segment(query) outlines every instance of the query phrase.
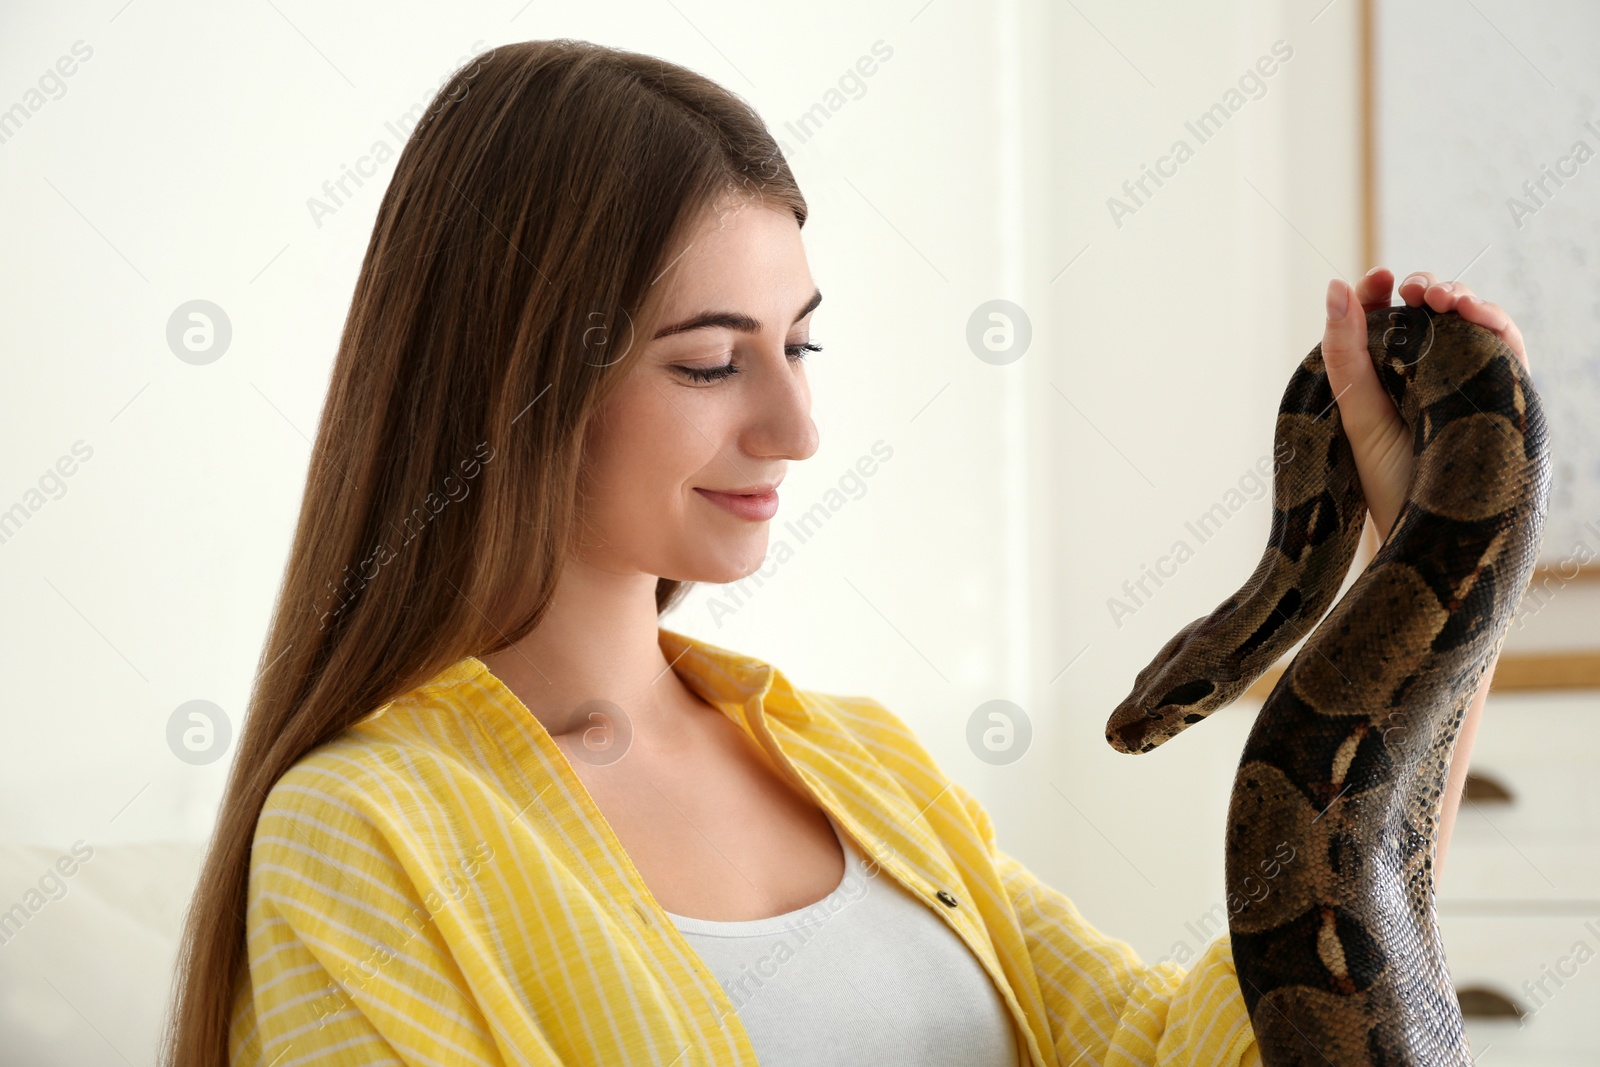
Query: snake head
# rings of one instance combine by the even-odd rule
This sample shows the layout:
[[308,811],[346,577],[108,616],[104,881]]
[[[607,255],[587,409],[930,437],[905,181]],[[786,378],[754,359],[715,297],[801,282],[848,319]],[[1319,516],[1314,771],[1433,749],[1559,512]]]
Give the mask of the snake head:
[[1143,684],[1137,684],[1132,694],[1116,707],[1108,721],[1105,739],[1119,752],[1134,754],[1148,752],[1194,723],[1201,721],[1223,703],[1211,699],[1218,689],[1211,680],[1202,678],[1177,682],[1158,692]]
[[1149,751],[1232,701],[1237,694],[1236,680],[1225,660],[1217,656],[1213,641],[1207,636],[1219,618],[1224,618],[1238,603],[1237,595],[1223,602],[1214,612],[1191,621],[1166,642],[1147,665],[1137,673],[1131,692],[1113,711],[1107,722],[1105,735],[1108,743],[1119,752],[1135,754]]

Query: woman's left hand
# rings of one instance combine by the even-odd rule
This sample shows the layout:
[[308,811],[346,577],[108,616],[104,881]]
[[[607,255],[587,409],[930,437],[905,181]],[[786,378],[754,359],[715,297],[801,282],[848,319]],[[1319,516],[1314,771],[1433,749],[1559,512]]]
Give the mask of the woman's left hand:
[[[1327,316],[1322,352],[1329,382],[1337,400],[1341,421],[1351,446],[1369,512],[1381,540],[1386,538],[1405,500],[1413,467],[1412,435],[1378,379],[1368,351],[1367,312],[1391,306],[1392,271],[1377,266],[1360,279],[1352,300],[1352,288],[1340,279],[1331,280],[1327,292]],[[1436,313],[1453,309],[1463,318],[1496,332],[1527,368],[1528,358],[1520,331],[1500,306],[1479,299],[1461,282],[1439,282],[1432,272],[1415,272],[1400,283],[1399,294],[1406,305],[1418,306],[1424,298]]]

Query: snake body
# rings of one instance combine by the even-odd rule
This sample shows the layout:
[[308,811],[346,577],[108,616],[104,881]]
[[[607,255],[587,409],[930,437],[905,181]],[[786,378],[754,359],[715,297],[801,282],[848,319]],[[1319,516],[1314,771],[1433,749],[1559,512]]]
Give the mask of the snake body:
[[1225,838],[1229,925],[1236,971],[1266,1067],[1374,1065],[1467,1066],[1471,1059],[1437,924],[1433,877],[1439,813],[1460,723],[1505,636],[1537,560],[1548,506],[1550,467],[1544,416],[1527,370],[1497,335],[1450,312],[1437,313],[1424,306],[1378,309],[1367,314],[1369,354],[1383,386],[1411,431],[1415,466],[1405,502],[1379,552],[1325,619],[1359,543],[1367,508],[1318,345],[1295,369],[1278,408],[1270,542],[1248,582],[1213,611],[1187,625],[1164,645],[1108,720],[1106,739],[1121,752],[1145,752],[1232,701],[1298,640],[1316,627],[1266,698],[1247,740],[1233,783]]

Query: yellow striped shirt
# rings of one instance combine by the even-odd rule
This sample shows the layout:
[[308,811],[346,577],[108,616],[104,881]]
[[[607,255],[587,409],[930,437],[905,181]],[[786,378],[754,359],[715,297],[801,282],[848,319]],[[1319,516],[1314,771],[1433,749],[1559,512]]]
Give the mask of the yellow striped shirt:
[[[254,833],[247,910],[248,969],[235,987],[230,1062],[235,1065],[629,1065],[727,1067],[758,1062],[729,999],[657,903],[554,740],[513,693],[476,657],[467,657],[305,755],[271,789]],[[1021,1061],[1037,1067],[1083,1064],[1254,1065],[1261,1063],[1225,935],[1211,942],[1188,970],[1169,962],[1145,965],[1127,943],[1099,932],[1070,902],[997,847],[989,816],[974,798],[944,775],[905,725],[875,699],[794,689],[777,668],[662,627],[659,646],[687,686],[730,718],[805,783],[814,798],[891,875],[947,922],[992,978],[1013,1019]]]

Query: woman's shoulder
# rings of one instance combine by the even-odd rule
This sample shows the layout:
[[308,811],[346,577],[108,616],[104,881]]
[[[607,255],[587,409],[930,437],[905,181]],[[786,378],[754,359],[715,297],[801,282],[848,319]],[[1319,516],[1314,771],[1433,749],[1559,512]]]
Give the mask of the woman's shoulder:
[[260,820],[275,816],[337,817],[366,818],[373,808],[371,801],[391,786],[406,755],[404,743],[366,731],[347,729],[333,739],[317,745],[297,758],[278,778],[265,796]]
[[[265,795],[252,837],[249,883],[251,902],[268,901],[279,915],[291,909],[302,923],[347,907],[366,914],[383,913],[426,900],[435,887],[456,882],[461,860],[474,863],[484,847],[480,828],[493,822],[503,786],[492,769],[474,759],[470,745],[457,751],[454,736],[471,726],[440,726],[452,713],[446,706],[386,706],[383,715],[363,719],[303,754],[279,777]],[[267,912],[251,911],[256,923],[267,921]]]
[[468,695],[455,686],[430,682],[376,707],[331,737],[305,751],[279,776],[265,796],[255,833],[283,833],[285,824],[335,831],[347,837],[371,841],[410,833],[411,815],[437,814],[447,797],[481,794],[498,764],[484,756],[486,747],[500,748],[486,733]]

